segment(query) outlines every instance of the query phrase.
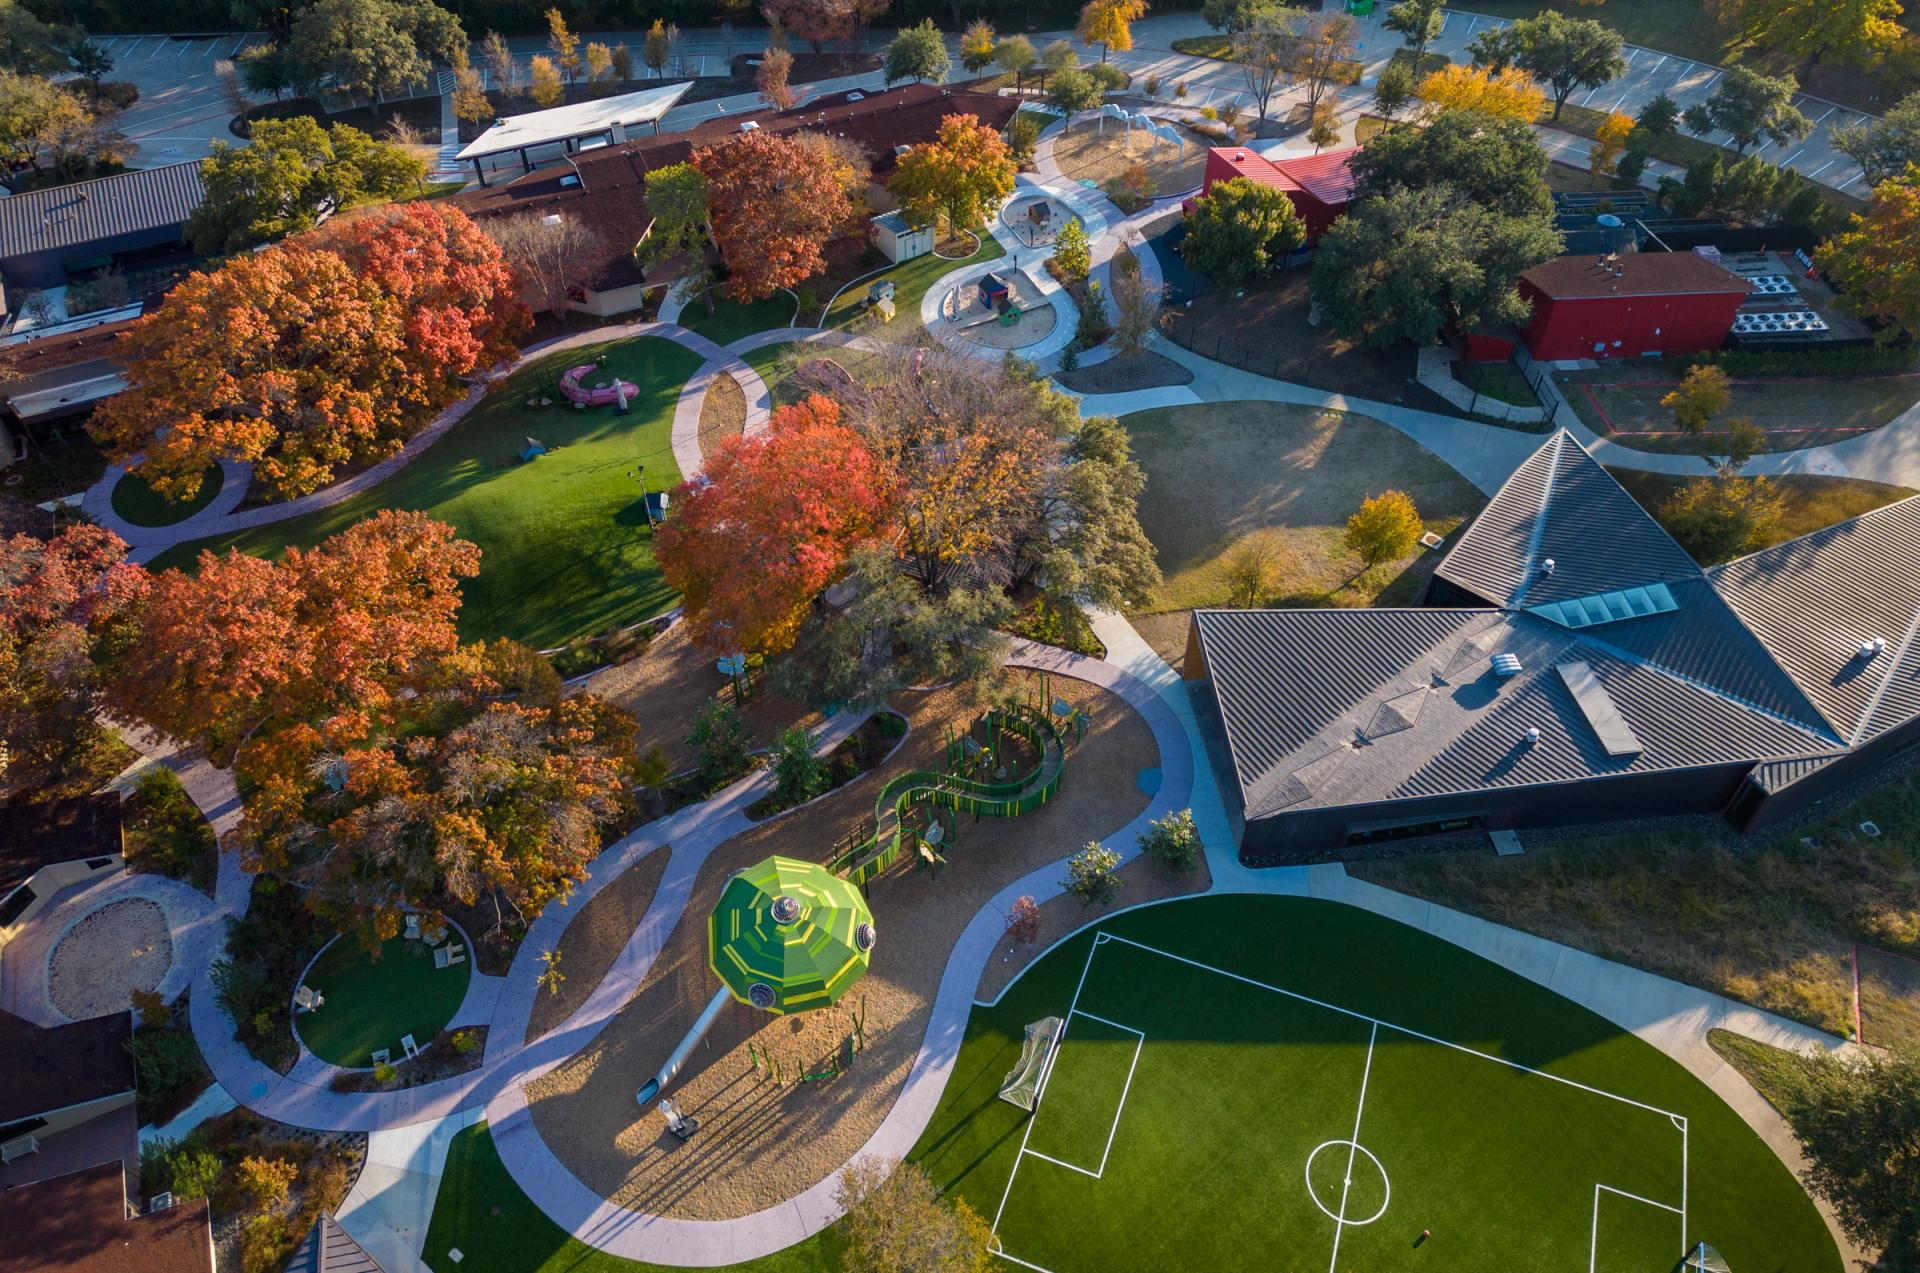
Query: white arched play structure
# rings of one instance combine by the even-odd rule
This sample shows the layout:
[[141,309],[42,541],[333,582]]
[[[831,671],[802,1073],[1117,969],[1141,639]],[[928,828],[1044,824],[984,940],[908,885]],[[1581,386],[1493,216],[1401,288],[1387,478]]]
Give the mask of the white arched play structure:
[[1129,139],[1132,131],[1136,126],[1147,132],[1154,140],[1155,153],[1161,141],[1169,141],[1178,146],[1179,159],[1184,159],[1185,139],[1176,128],[1143,112],[1131,113],[1116,104],[1107,103],[1098,110],[1100,131],[1104,133],[1105,122],[1110,118],[1121,122],[1127,127]]

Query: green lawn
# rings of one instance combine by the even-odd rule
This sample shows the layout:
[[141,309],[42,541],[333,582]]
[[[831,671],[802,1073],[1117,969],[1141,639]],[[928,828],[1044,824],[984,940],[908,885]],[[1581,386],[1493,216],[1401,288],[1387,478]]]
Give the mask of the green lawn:
[[820,326],[830,328],[844,326],[859,315],[871,287],[882,281],[894,281],[896,314],[893,324],[918,327],[921,302],[929,287],[943,275],[962,266],[983,264],[1004,256],[1004,250],[995,238],[983,230],[978,234],[982,246],[973,255],[963,259],[951,259],[930,254],[897,265],[881,273],[864,278],[847,288],[829,308]]
[[[1791,1173],[1730,1109],[1674,1061],[1569,1001],[1434,938],[1356,909],[1293,897],[1228,896],[1173,903],[1117,916],[1100,927],[1180,958],[1082,934],[1042,959],[995,1008],[976,1008],[938,1113],[915,1152],[937,1181],[993,1218],[1007,1253],[1057,1272],[1119,1268],[1320,1268],[1332,1251],[1340,1215],[1340,1268],[1450,1270],[1587,1268],[1598,1204],[1599,1269],[1670,1269],[1691,1239],[1713,1242],[1742,1273],[1839,1273],[1842,1264],[1818,1214]],[[996,1100],[998,1085],[1017,1057],[1024,1024],[1077,1008],[1036,1116]],[[1685,1216],[1605,1191],[1598,1184],[1687,1210]],[[1100,1177],[1021,1153],[1023,1144]]]
[[[1733,378],[1728,417],[1746,417],[1765,431],[1765,451],[1784,451],[1842,441],[1886,424],[1920,401],[1920,372],[1812,377],[1769,375]],[[1581,419],[1596,432],[1633,449],[1690,454],[1724,453],[1724,436],[1716,433],[1690,434],[1674,428],[1671,411],[1660,405],[1661,399],[1679,385],[1688,364],[1686,359],[1668,358],[1605,363],[1595,369],[1557,373],[1556,382]]]
[[[517,1185],[501,1161],[485,1122],[458,1132],[451,1144],[421,1259],[436,1273],[666,1273],[664,1267],[611,1256],[574,1239],[538,1209]],[[830,1230],[768,1257],[728,1267],[741,1273],[827,1273],[840,1268],[840,1244],[834,1231]],[[459,1249],[465,1258],[456,1263],[447,1257],[450,1250]]]
[[209,467],[196,495],[190,500],[171,502],[156,493],[144,479],[128,473],[116,483],[111,495],[113,511],[132,525],[147,527],[167,526],[182,521],[207,507],[220,492],[224,479],[222,470],[217,465]]
[[[667,340],[643,338],[567,351],[523,370],[411,464],[373,489],[325,510],[259,528],[172,549],[155,566],[189,565],[202,547],[275,556],[290,545],[310,545],[385,507],[421,509],[449,522],[484,551],[480,575],[466,582],[459,624],[463,640],[506,636],[543,647],[649,617],[673,605],[674,595],[660,577],[645,524],[638,484],[627,475],[644,463],[649,489],[669,487],[681,480],[671,452],[671,419],[680,389],[700,364],[698,356]],[[560,399],[550,383],[561,371],[601,353],[607,357],[606,371],[635,383],[641,391],[624,417],[609,406],[578,412],[563,406],[528,408],[527,398],[542,395]],[[516,458],[529,435],[548,445],[549,453],[523,465]]]
[[750,304],[716,298],[715,311],[709,316],[703,302],[697,299],[689,302],[678,320],[680,324],[723,345],[751,334],[790,325],[796,315],[795,297],[784,290]]
[[384,943],[376,960],[351,937],[341,937],[322,952],[307,975],[305,984],[325,997],[324,1007],[296,1017],[299,1032],[308,1049],[325,1061],[350,1068],[371,1066],[370,1052],[386,1047],[396,1059],[402,1056],[401,1037],[410,1033],[422,1048],[448,1024],[466,993],[473,965],[471,961],[441,969],[435,966],[433,952],[423,942],[397,937]]

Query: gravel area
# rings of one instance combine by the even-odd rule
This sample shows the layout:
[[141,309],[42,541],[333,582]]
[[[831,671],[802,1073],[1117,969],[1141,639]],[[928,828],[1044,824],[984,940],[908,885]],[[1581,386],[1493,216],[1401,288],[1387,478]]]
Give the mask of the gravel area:
[[541,992],[536,996],[525,1037],[529,1043],[563,1022],[585,1002],[602,980],[644,916],[654,896],[670,855],[670,846],[662,846],[647,854],[594,896],[566,926],[558,946],[564,978],[557,993]]
[[1191,871],[1173,875],[1145,857],[1136,857],[1118,871],[1122,886],[1119,893],[1109,904],[1089,905],[1065,893],[1039,905],[1039,930],[1035,941],[1025,945],[1003,940],[994,959],[984,968],[974,997],[982,1002],[994,999],[1028,965],[1086,924],[1118,911],[1146,903],[1207,892],[1212,883],[1210,871],[1203,853]]
[[[640,723],[635,742],[640,753],[657,744],[667,751],[676,772],[693,764],[695,752],[684,740],[698,711],[707,700],[727,688],[728,680],[716,670],[716,659],[692,646],[686,625],[677,623],[652,643],[642,656],[623,665],[602,670],[585,683],[585,688],[627,710]],[[794,723],[815,724],[820,718],[799,703],[776,696],[757,685],[743,712],[755,749],[769,746],[778,734]]]
[[155,902],[137,898],[110,903],[79,921],[55,946],[49,970],[49,992],[54,1005],[69,1018],[81,1020],[130,1009],[132,991],[151,991],[159,985],[171,963],[174,951],[163,909]]
[[[1148,804],[1136,783],[1138,769],[1159,763],[1150,729],[1122,700],[1092,685],[1055,676],[1050,691],[1090,710],[1095,724],[1073,751],[1057,798],[1024,818],[963,821],[947,867],[936,882],[905,863],[870,887],[879,942],[868,974],[837,1008],[793,1018],[769,1017],[735,1004],[726,1010],[669,1094],[702,1124],[700,1134],[685,1145],[672,1141],[659,1118],[636,1112],[632,1090],[663,1061],[717,987],[706,961],[706,918],[729,874],[772,853],[821,860],[841,837],[871,815],[873,798],[887,778],[904,770],[940,766],[943,724],[965,725],[978,711],[959,688],[901,695],[894,704],[911,722],[911,734],[888,763],[826,798],[756,827],[715,850],[703,867],[686,913],[641,988],[590,1047],[529,1087],[531,1113],[545,1141],[576,1176],[601,1195],[645,1213],[692,1219],[736,1218],[792,1197],[844,1164],[871,1135],[894,1101],[917,1053],[946,960],[966,923],[1005,883],[1123,827]],[[839,1078],[798,1083],[796,1074],[817,1070],[845,1044],[855,1012],[863,1013],[866,1047]],[[755,1072],[744,1049],[750,1039],[778,1062],[786,1082],[778,1085]]]

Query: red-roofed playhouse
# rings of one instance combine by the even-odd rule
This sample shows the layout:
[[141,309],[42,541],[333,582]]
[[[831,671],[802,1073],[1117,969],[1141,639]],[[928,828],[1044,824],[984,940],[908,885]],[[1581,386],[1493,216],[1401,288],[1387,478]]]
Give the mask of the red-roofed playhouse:
[[1246,147],[1216,147],[1209,150],[1205,168],[1203,194],[1210,193],[1215,183],[1241,177],[1284,191],[1307,226],[1307,244],[1313,244],[1337,218],[1344,214],[1353,197],[1354,179],[1351,160],[1360,152],[1357,146],[1310,155],[1271,160]]
[[1522,274],[1518,288],[1534,309],[1523,339],[1532,356],[1543,361],[1616,358],[1697,353],[1721,348],[1751,287],[1747,281],[1716,263],[1692,252],[1647,252],[1604,257],[1585,255],[1558,257]]

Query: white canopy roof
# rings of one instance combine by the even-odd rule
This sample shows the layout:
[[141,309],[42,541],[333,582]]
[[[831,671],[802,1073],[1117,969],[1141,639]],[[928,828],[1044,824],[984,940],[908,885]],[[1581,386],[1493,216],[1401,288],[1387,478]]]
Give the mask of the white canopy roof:
[[464,147],[457,158],[467,160],[604,133],[617,125],[625,127],[656,122],[692,88],[691,80],[627,94],[506,117],[495,122],[481,137]]

